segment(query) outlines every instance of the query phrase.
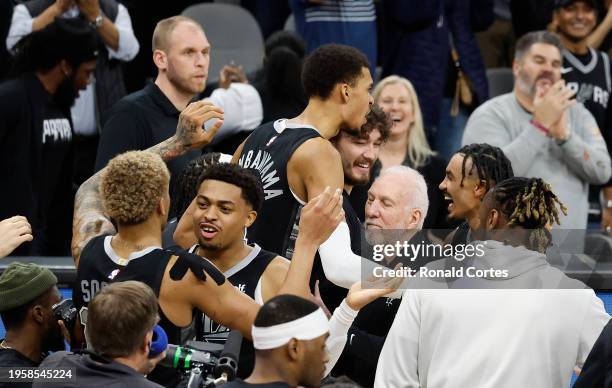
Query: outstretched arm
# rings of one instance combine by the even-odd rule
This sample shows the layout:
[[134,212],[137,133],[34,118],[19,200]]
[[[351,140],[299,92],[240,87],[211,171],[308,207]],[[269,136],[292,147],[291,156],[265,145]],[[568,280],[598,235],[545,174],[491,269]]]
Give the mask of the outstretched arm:
[[[176,132],[174,136],[146,150],[161,156],[164,161],[169,161],[183,154],[190,149],[201,148],[209,143],[223,122],[223,111],[207,101],[197,101],[187,106],[184,111],[180,114]],[[104,212],[99,192],[99,185],[101,174],[106,169],[102,169],[81,185],[75,197],[73,225],[72,254],[77,268],[82,250],[90,239],[104,233],[115,233],[114,227]],[[215,125],[207,131],[202,130],[203,123],[211,119],[218,119]]]

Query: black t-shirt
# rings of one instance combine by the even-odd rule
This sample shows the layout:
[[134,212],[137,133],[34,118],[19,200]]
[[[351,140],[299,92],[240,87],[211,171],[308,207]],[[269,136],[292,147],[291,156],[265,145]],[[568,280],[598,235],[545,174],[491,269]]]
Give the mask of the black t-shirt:
[[291,259],[299,228],[299,216],[302,206],[294,196],[289,187],[287,172],[287,164],[294,152],[306,141],[321,136],[313,127],[289,124],[284,120],[279,120],[274,122],[266,123],[255,129],[244,144],[239,162],[242,167],[252,170],[260,177],[264,188],[265,200],[255,222],[247,231],[247,236],[250,243],[256,243],[265,249]]
[[[103,127],[98,150],[95,169],[98,171],[107,165],[108,161],[118,154],[131,150],[145,150],[175,135],[180,113],[154,82],[150,82],[141,90],[126,96],[116,103],[108,113],[108,118]],[[167,163],[172,176],[176,176],[190,160],[198,156],[201,152],[197,150],[191,150]]]
[[148,380],[141,374],[126,365],[90,354],[72,353],[61,351],[53,354],[46,358],[41,365],[41,368],[54,369],[58,369],[73,368],[76,375],[73,379],[67,382],[56,383],[42,382],[34,383],[33,387],[47,388],[48,387],[109,387],[154,388],[162,386]]
[[294,387],[284,382],[277,382],[257,384],[251,384],[239,379],[223,384],[224,388],[294,388]]
[[72,218],[72,131],[69,111],[59,108],[37,77],[31,74],[0,83],[0,172],[3,182],[0,192],[0,220],[16,215],[26,216],[33,228],[34,241],[23,245],[15,251],[14,255],[64,255],[69,253],[70,225]]
[[[31,360],[17,351],[12,349],[5,349],[1,348],[0,351],[0,367],[37,367],[39,364]],[[22,382],[16,383],[0,382],[0,388],[9,387],[28,388],[32,386],[32,382]]]

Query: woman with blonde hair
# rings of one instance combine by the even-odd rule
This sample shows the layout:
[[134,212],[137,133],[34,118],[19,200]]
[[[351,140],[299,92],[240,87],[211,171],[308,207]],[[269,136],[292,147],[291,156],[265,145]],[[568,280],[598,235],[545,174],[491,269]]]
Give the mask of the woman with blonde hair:
[[[444,179],[446,162],[431,149],[426,138],[422,115],[417,95],[411,82],[402,77],[391,75],[381,80],[374,89],[373,95],[374,101],[389,117],[393,124],[387,141],[381,145],[379,158],[373,168],[371,182],[377,177],[382,169],[398,165],[404,165],[415,169],[423,175],[428,185],[428,195],[430,202],[429,210],[423,228],[450,228],[451,226],[447,220],[444,198],[437,185]],[[369,186],[357,190],[356,194],[350,193],[355,209],[363,212],[366,197]]]

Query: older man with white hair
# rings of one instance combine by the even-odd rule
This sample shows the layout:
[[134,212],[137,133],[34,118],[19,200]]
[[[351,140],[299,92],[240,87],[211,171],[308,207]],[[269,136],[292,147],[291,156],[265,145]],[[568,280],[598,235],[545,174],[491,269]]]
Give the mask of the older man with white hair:
[[[384,230],[405,230],[404,238],[408,239],[421,229],[428,209],[429,201],[427,195],[427,187],[423,176],[415,170],[406,166],[394,166],[382,171],[380,175],[374,182],[368,192],[368,197],[365,207],[365,221],[366,235],[370,236],[375,239],[376,232]],[[350,242],[342,241],[350,233],[342,232],[342,228],[348,229],[347,223],[342,221],[326,242],[318,248],[326,278],[340,287],[348,288],[362,277],[362,271],[371,275],[379,265],[373,261],[367,260],[343,248],[350,246]],[[361,238],[353,235],[349,238]],[[393,295],[399,297],[399,292]]]
[[[414,169],[404,166],[395,166],[384,170],[374,182],[368,192],[368,199],[365,206],[365,217],[366,237],[370,243],[384,243],[384,241],[412,241],[423,225],[428,209],[429,203],[426,184],[422,175]],[[332,374],[339,375],[346,375],[363,386],[373,386],[375,371],[379,355],[400,303],[398,298],[402,293],[398,291],[388,298],[380,298],[361,309],[349,331],[344,352]],[[319,248],[325,274],[330,281],[345,288],[361,277],[368,278],[380,264],[360,257],[352,252],[344,252],[330,244],[331,238]],[[385,265],[393,265],[394,256],[386,259]],[[350,239],[361,239],[360,235],[353,233]],[[344,211],[348,218],[350,212]],[[349,227],[343,222],[342,227]]]

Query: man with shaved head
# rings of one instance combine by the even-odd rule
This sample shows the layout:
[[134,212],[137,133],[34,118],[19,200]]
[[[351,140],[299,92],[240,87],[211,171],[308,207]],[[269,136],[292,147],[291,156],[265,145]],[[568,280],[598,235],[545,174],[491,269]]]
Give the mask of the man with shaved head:
[[[154,63],[158,70],[158,74],[154,82],[147,84],[144,89],[129,95],[118,102],[111,111],[102,131],[96,163],[96,171],[100,170],[115,156],[128,150],[144,150],[169,138],[174,134],[180,112],[204,90],[208,76],[211,46],[200,24],[186,16],[175,16],[160,21],[154,30],[152,43]],[[231,83],[227,89],[216,89],[208,99],[209,110],[215,112],[213,121],[222,120],[223,124],[215,137],[215,142],[244,129],[252,129],[260,123],[263,115],[261,101],[257,92],[252,86],[245,83]],[[181,171],[186,164],[200,154],[200,150],[193,150],[167,163],[172,176]],[[211,123],[207,123],[205,128],[209,128]]]

